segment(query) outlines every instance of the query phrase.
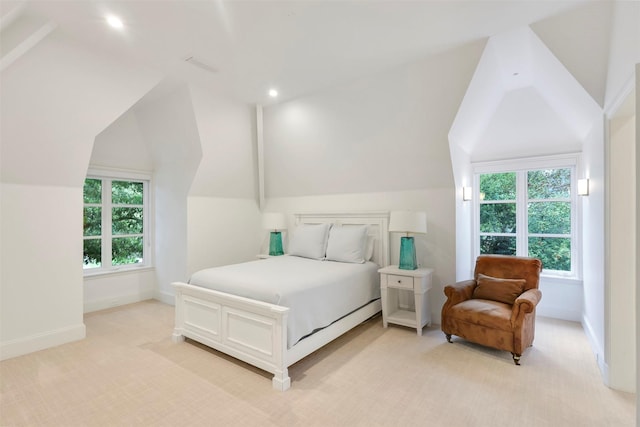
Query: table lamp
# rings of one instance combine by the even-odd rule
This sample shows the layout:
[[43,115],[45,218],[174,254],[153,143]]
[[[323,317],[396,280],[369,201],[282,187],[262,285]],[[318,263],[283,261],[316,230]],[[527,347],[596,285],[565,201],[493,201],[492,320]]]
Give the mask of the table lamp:
[[392,211],[390,215],[389,232],[401,232],[407,235],[401,237],[399,264],[399,269],[409,270],[413,270],[417,269],[417,264],[414,237],[408,235],[411,233],[415,233],[425,234],[427,230],[426,214],[424,212],[404,211]]
[[263,228],[271,230],[270,236],[269,253],[270,256],[278,256],[284,254],[282,240],[281,230],[287,230],[285,215],[281,213],[263,213],[262,218]]

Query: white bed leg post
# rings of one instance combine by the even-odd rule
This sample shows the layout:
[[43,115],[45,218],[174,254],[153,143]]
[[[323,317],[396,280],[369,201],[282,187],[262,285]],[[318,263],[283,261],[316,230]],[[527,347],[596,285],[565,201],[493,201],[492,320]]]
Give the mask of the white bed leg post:
[[182,292],[178,287],[179,285],[174,283],[173,285],[175,290],[175,325],[174,330],[172,334],[172,342],[177,343],[184,341],[185,338],[182,332],[183,330],[184,320],[183,309]]
[[282,310],[277,310],[279,319],[277,323],[274,340],[276,354],[276,358],[278,369],[274,372],[274,376],[272,380],[272,385],[275,390],[281,391],[285,391],[290,388],[291,382],[288,372],[287,341],[287,335],[288,314],[289,308]]

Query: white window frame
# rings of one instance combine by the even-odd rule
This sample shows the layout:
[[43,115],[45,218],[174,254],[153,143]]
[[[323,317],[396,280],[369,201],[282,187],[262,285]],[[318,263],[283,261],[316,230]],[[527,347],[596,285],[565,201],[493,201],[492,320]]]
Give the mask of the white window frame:
[[571,169],[571,190],[570,194],[571,212],[571,271],[546,270],[543,265],[542,276],[549,277],[575,279],[581,279],[582,264],[581,227],[577,188],[577,178],[580,155],[572,153],[570,154],[531,158],[472,163],[474,181],[473,186],[473,243],[474,259],[480,255],[480,174],[516,172],[516,256],[528,256],[528,211],[527,172],[542,169],[556,169],[567,168]]
[[[153,267],[153,258],[151,230],[151,220],[152,216],[151,199],[152,178],[151,174],[109,169],[89,169],[85,179],[102,179],[102,203],[98,206],[102,207],[101,242],[101,251],[103,255],[101,267],[82,269],[85,277],[139,270]],[[143,262],[134,264],[118,265],[112,265],[112,240],[114,236],[112,232],[112,208],[117,206],[112,204],[111,181],[122,181],[139,182],[143,184]],[[129,237],[126,235],[119,235],[116,237]],[[83,202],[83,207],[90,205]],[[130,205],[124,206],[122,207],[132,207]]]

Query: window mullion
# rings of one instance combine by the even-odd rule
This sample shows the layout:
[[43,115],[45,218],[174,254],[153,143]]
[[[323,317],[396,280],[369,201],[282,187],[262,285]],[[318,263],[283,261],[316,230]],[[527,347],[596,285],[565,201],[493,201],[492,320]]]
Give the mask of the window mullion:
[[527,171],[518,171],[516,175],[517,190],[516,199],[517,197],[516,206],[517,226],[516,253],[520,256],[528,256],[528,205],[527,200],[528,196],[527,191]]
[[103,179],[103,240],[102,244],[103,256],[103,266],[107,268],[112,268],[112,188],[112,184],[110,179]]

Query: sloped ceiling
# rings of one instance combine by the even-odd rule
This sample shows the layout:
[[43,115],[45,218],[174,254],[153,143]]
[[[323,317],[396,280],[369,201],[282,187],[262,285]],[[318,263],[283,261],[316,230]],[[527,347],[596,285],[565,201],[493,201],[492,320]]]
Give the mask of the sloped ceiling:
[[471,161],[497,160],[518,157],[580,151],[582,142],[602,112],[601,108],[529,27],[522,27],[490,38],[449,134],[450,144],[455,144],[470,156]]
[[531,28],[552,52],[600,106],[604,107],[607,73],[607,68],[609,60],[612,19],[614,2],[606,1],[588,3],[571,10],[532,24]]
[[[49,23],[71,38],[90,47],[92,51],[119,55],[123,61],[139,60],[166,76],[177,76],[188,82],[224,91],[242,102],[268,104],[272,102],[266,95],[267,88],[273,85],[281,91],[280,101],[324,90],[360,77],[374,74],[501,33],[515,27],[542,21],[561,13],[570,13],[585,1],[427,1],[405,2],[383,1],[141,1],[3,1],[0,5],[3,19],[19,13],[33,17],[33,21]],[[124,20],[124,30],[117,32],[107,26],[104,19],[107,13],[117,14]],[[205,71],[183,61],[191,55],[218,70],[214,72]],[[581,19],[570,19],[569,34],[582,34]],[[557,30],[549,30],[552,37]]]

